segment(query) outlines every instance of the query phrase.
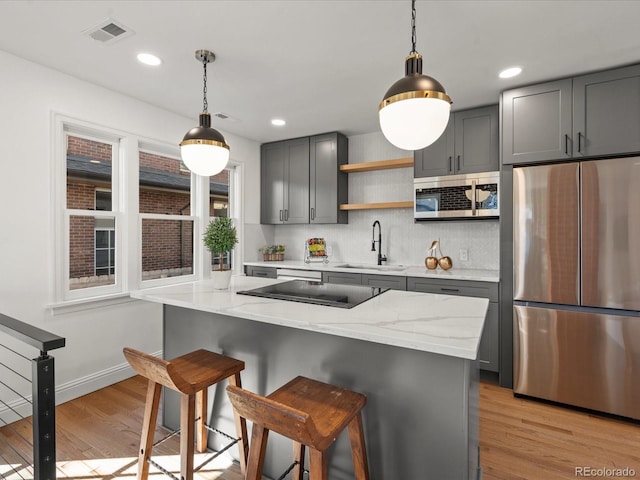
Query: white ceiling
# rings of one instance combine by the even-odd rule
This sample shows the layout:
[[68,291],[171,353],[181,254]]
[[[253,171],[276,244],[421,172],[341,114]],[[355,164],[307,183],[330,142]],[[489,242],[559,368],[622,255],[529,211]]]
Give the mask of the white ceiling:
[[[194,58],[195,49],[210,49],[218,58],[208,69],[209,112],[224,112],[238,121],[214,119],[214,127],[262,142],[337,130],[349,135],[378,131],[377,106],[389,86],[404,75],[404,59],[410,50],[410,0],[151,1],[0,1],[0,49],[194,119],[194,127],[202,107],[202,66]],[[453,99],[453,110],[497,103],[501,89],[640,61],[640,38],[637,27],[640,16],[640,1],[507,1],[417,1],[417,50],[424,56],[424,73],[439,79]],[[133,30],[135,34],[106,46],[82,34],[109,17]],[[135,57],[142,50],[162,57],[163,66],[152,68],[138,63]],[[498,80],[497,71],[515,64],[524,67],[524,74],[514,79]],[[288,120],[286,127],[273,128],[269,121],[276,116]]]

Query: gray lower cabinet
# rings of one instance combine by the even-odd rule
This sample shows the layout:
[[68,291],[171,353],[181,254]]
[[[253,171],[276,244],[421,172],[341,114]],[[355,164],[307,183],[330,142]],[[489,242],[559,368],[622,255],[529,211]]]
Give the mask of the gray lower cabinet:
[[325,271],[326,272],[322,272],[322,281],[325,283],[336,283],[341,284],[362,285],[362,273],[357,273]]
[[407,290],[413,291],[485,298],[489,299],[489,307],[479,349],[479,360],[481,369],[499,373],[499,283],[459,280],[453,280],[416,277],[407,277]]
[[339,209],[340,204],[348,203],[348,182],[347,173],[340,170],[339,166],[348,163],[348,139],[343,135],[335,132],[310,137],[310,150],[309,159],[310,167],[309,190],[309,213],[310,223],[328,224],[333,223],[348,223],[348,211]]
[[377,287],[388,288],[398,290],[407,290],[407,277],[403,276],[382,275],[376,274],[362,274],[362,285]]
[[261,223],[266,224],[309,223],[309,137],[302,138],[267,144],[263,144],[261,148]]
[[414,178],[418,178],[482,172],[499,170],[499,112],[497,104],[490,106],[453,112],[450,117],[447,128],[441,137],[431,145],[423,149],[414,152]]
[[362,285],[400,290],[407,290],[407,277],[403,276],[358,273],[344,272],[323,272],[322,277],[322,281],[326,283],[335,283],[357,285]]
[[525,164],[575,158],[596,157],[640,152],[640,64],[505,91],[502,95],[503,164]]
[[246,265],[245,266],[245,274],[248,276],[252,276],[266,278],[277,278],[277,268]]

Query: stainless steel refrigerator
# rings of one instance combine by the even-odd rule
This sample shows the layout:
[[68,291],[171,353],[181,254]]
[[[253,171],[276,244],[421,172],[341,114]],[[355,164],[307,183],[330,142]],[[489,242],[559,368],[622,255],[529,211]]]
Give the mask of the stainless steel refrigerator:
[[514,168],[514,392],[640,420],[640,157],[621,158]]

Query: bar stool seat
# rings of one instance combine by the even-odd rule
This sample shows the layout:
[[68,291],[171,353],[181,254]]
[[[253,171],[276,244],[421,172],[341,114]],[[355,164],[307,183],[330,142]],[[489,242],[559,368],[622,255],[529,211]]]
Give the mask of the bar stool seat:
[[[181,480],[192,480],[194,471],[193,461],[195,440],[197,452],[207,451],[207,388],[228,378],[229,385],[241,387],[240,373],[244,368],[244,362],[239,360],[202,349],[194,351],[168,361],[125,346],[123,352],[125,357],[134,370],[140,375],[148,379],[148,383],[139,456],[137,480],[145,480],[148,476],[162,385],[180,393],[181,398],[180,431]],[[241,418],[234,410],[235,427],[238,440],[241,471],[245,472],[248,453],[248,444],[245,418]]]
[[309,447],[309,480],[328,480],[328,463],[327,450],[343,430],[348,427],[354,465],[355,476],[356,480],[368,480],[369,476],[362,422],[361,411],[367,401],[364,395],[322,382],[299,376],[266,397],[255,394],[229,384],[227,390],[231,403],[240,416],[253,422],[253,427],[246,478],[248,480],[260,480],[264,462],[269,430],[271,430],[293,440],[294,444],[294,463],[291,468],[294,480],[303,480],[305,447]]

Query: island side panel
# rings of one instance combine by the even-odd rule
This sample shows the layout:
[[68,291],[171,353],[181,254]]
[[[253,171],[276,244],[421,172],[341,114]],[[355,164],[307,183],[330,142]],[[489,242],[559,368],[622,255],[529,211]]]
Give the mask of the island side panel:
[[[473,480],[478,479],[478,413],[477,409],[478,369],[477,362],[446,356],[232,317],[165,305],[164,310],[164,357],[172,358],[199,348],[204,348],[245,361],[246,367],[242,374],[243,388],[266,395],[297,375],[302,375],[364,393],[368,400],[363,413],[364,425],[372,480],[400,478],[407,479],[432,479]],[[291,441],[271,433],[264,474],[276,479],[291,464]],[[330,464],[330,479],[353,480],[353,469],[347,432],[339,437],[331,451]],[[232,411],[223,388],[217,388],[209,394],[210,424],[230,433],[234,432]],[[166,392],[162,419],[168,428],[177,428],[179,421],[179,399],[173,392]],[[219,448],[223,442],[211,434],[209,440],[211,448]],[[231,452],[237,460],[237,450],[234,446]]]

